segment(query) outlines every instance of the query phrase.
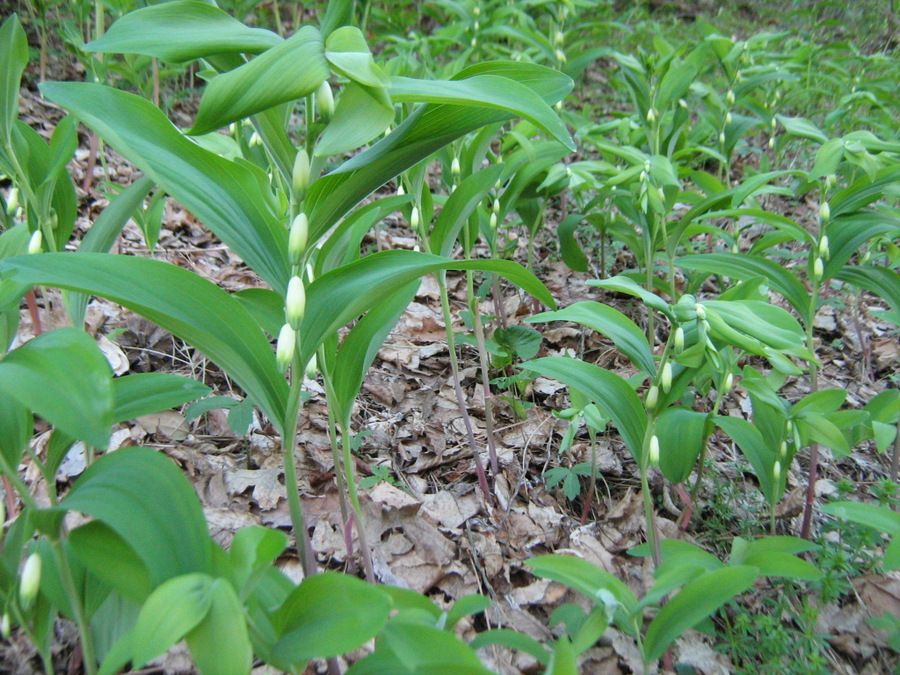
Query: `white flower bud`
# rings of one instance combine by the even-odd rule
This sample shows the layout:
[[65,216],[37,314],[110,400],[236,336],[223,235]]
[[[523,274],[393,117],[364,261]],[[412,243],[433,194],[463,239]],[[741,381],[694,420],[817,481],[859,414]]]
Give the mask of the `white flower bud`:
[[493,201],[492,206],[492,212],[495,214],[499,214],[501,206],[499,201],[496,197]]
[[285,373],[293,360],[296,346],[296,331],[288,324],[284,324],[281,329],[278,337],[276,351],[276,362],[279,372]]
[[477,41],[475,37],[473,37],[470,42],[470,46],[473,48],[476,47],[477,43]]
[[654,109],[650,108],[647,113],[646,118],[647,122],[651,124],[655,123],[656,117],[656,113]]
[[659,389],[656,385],[652,385],[648,390],[645,399],[644,403],[646,409],[651,411],[655,409],[658,402]]
[[837,182],[837,178],[835,174],[828,174],[825,179],[825,187],[827,191],[833,190]]
[[305,287],[302,279],[298,276],[293,276],[290,281],[288,287],[285,306],[286,320],[293,330],[299,330],[305,312],[306,298]]
[[555,51],[555,56],[557,61],[561,64],[566,64],[567,60],[566,56],[563,50],[558,47]]
[[480,7],[476,5],[473,10],[473,13],[476,17],[480,16],[481,12],[481,11]]
[[43,235],[41,230],[37,229],[30,237],[27,249],[27,254],[34,254],[42,252]]
[[657,190],[658,195],[660,200],[661,200],[664,204],[666,200],[666,196],[664,191],[662,187],[658,187]]
[[4,613],[0,622],[0,633],[3,639],[8,639],[11,634],[11,619],[9,613]]
[[726,137],[724,131],[721,131],[718,137],[718,141],[720,145],[724,145],[726,141]]
[[418,207],[413,206],[410,218],[410,225],[412,229],[416,230],[419,228],[421,221],[420,215]]
[[649,461],[651,465],[658,465],[660,458],[660,449],[658,437],[654,434],[651,438],[649,444]]
[[262,140],[258,132],[254,131],[249,141],[249,147],[253,147],[262,145]]
[[819,242],[818,249],[819,256],[826,260],[830,259],[829,239],[827,235],[822,235],[822,236]]
[[685,340],[684,331],[682,327],[678,326],[675,332],[674,341],[674,350],[676,354],[680,354],[684,348],[684,344]]
[[776,460],[773,466],[773,480],[777,483],[780,481],[782,470],[781,460]]
[[19,191],[17,187],[13,187],[10,191],[7,198],[7,213],[11,218],[15,213],[19,205]]
[[458,157],[454,156],[451,163],[451,175],[455,178],[459,177],[461,173],[461,169],[459,159]]
[[20,581],[19,594],[20,602],[23,608],[28,609],[31,607],[38,594],[41,579],[42,561],[40,554],[35,552],[27,558],[21,573]]
[[497,214],[492,212],[490,216],[490,220],[489,222],[490,228],[495,231],[498,225],[498,219]]
[[639,179],[641,183],[646,183],[648,178],[647,172],[644,170],[642,170],[639,176]]
[[787,443],[783,440],[780,444],[778,455],[779,460],[786,457],[787,451]]
[[705,307],[701,304],[697,303],[695,306],[695,310],[697,318],[702,321],[706,320],[706,314]]
[[309,156],[304,148],[300,148],[296,154],[293,166],[292,177],[292,184],[294,192],[294,197],[299,200],[304,196],[309,185],[310,177],[310,163]]
[[306,377],[309,379],[315,379],[317,372],[317,358],[314,353],[307,365],[306,370]]
[[736,99],[735,94],[733,90],[729,89],[726,94],[726,101],[729,106],[734,106]]
[[678,105],[682,108],[687,109],[688,105],[686,100],[682,98],[681,97],[678,101]]
[[661,374],[660,383],[661,388],[664,393],[668,393],[671,389],[673,373],[672,372],[672,366],[670,361],[667,361],[663,366]]
[[397,196],[402,196],[406,194],[405,189],[402,183],[403,182],[398,182],[397,192]]
[[724,379],[722,391],[723,394],[730,392],[733,386],[734,380],[733,373],[729,372]]
[[235,136],[237,132],[237,127],[235,123],[231,123],[228,127],[230,135]]
[[554,105],[554,108],[558,114],[562,112],[563,108],[563,101],[561,100]]
[[730,125],[732,122],[732,116],[731,112],[727,112],[725,117],[725,121],[726,125]]
[[821,257],[816,257],[814,262],[813,273],[813,280],[817,281],[821,280],[824,274],[824,265],[823,261]]
[[320,116],[327,122],[330,120],[334,112],[334,100],[331,88],[327,80],[323,80],[316,92],[316,100]]
[[474,31],[478,31],[480,28],[480,24],[478,20],[474,21],[473,28]]
[[775,140],[774,136],[770,137],[768,141],[768,145],[769,149],[774,149],[775,144]]
[[557,46],[563,46],[565,38],[564,34],[561,30],[557,30],[554,35],[554,41]]
[[301,211],[294,219],[291,226],[289,234],[289,245],[288,249],[290,262],[293,266],[301,263],[307,247],[309,228],[308,218],[306,214]]
[[825,222],[829,221],[831,217],[830,206],[828,201],[824,201],[820,204],[819,211],[820,221],[824,223]]

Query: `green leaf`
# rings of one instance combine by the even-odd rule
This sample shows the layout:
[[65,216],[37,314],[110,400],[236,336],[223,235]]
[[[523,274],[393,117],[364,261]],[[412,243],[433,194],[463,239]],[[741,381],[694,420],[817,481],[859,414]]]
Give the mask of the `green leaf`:
[[708,416],[704,413],[696,412],[680,406],[670,406],[657,419],[656,432],[660,445],[660,468],[667,479],[674,483],[680,483],[689,477],[701,452],[706,436],[705,430]]
[[336,72],[353,81],[368,87],[383,88],[389,80],[380,67],[375,64],[368,46],[364,37],[360,30],[354,26],[346,25],[331,32],[327,37],[325,45],[325,58]]
[[900,230],[900,221],[881,213],[864,212],[835,217],[828,224],[825,232],[829,239],[830,258],[825,262],[823,278],[828,279],[833,278],[846,264],[863,243],[875,237],[882,235],[889,235]]
[[100,458],[83,473],[60,505],[60,509],[79,511],[92,516],[117,533],[137,554],[146,566],[154,585],[176,576],[209,570],[211,542],[199,500],[185,476],[168,458],[153,450],[135,447],[122,449]]
[[634,390],[625,380],[611,372],[595,365],[564,357],[546,357],[521,364],[522,369],[535,372],[545,377],[556,379],[570,387],[579,390],[590,399],[613,420],[626,445],[636,460],[641,463],[643,455],[643,444],[647,421],[643,405]]
[[690,583],[673,599],[662,608],[647,630],[644,642],[644,651],[645,659],[648,663],[658,660],[673,641],[685,631],[711,615],[725,603],[752,586],[758,575],[756,568],[745,566],[735,566],[707,572]]
[[246,26],[212,4],[196,0],[178,0],[149,6],[130,12],[114,23],[101,38],[83,45],[84,53],[136,53],[150,55],[169,62],[183,62],[224,53],[258,53],[280,44],[282,39],[271,31]]
[[464,79],[441,81],[393,77],[387,91],[395,102],[423,102],[437,104],[484,107],[501,111],[526,119],[570,150],[575,152],[575,146],[565,125],[545,101],[528,87],[505,78],[492,75],[477,75]]
[[549,675],[578,675],[576,653],[567,637],[565,635],[558,637],[548,668]]
[[23,73],[28,61],[28,45],[26,35],[16,15],[11,13],[0,27],[0,82],[0,146],[9,141],[13,122],[18,119],[19,90]]
[[471,594],[462,597],[457,600],[447,614],[445,630],[451,630],[455,627],[459,620],[465,616],[481,613],[491,606],[491,601],[487,597],[476,594]]
[[584,594],[594,602],[598,601],[599,593],[604,590],[610,592],[622,606],[626,615],[630,615],[638,604],[634,595],[622,581],[604,570],[582,559],[564,555],[545,555],[526,561],[526,565],[531,568],[533,573],[539,577],[556,581]]
[[666,301],[653,293],[646,290],[628,277],[621,275],[612,278],[603,280],[587,280],[586,285],[598,287],[629,295],[638,297],[650,308],[655,309],[669,317],[673,317],[672,311]]
[[[380,637],[379,648],[389,652],[395,664],[395,668],[389,671],[380,671],[400,674],[421,675],[429,673],[450,675],[452,673],[462,675],[490,675],[491,671],[484,667],[471,648],[450,632],[444,631],[425,625],[392,621],[385,628]],[[363,669],[359,672],[367,673],[374,671]],[[355,670],[347,673],[357,674]]]
[[317,29],[311,26],[304,26],[291,37],[237,68],[214,77],[208,85],[202,98],[194,125],[188,133],[194,135],[204,134],[280,104],[296,100],[314,92],[330,74],[321,35]]
[[886,507],[847,501],[827,503],[820,507],[822,511],[836,517],[845,519],[858,524],[877,529],[894,537],[900,534],[900,515]]
[[780,577],[802,581],[817,581],[823,577],[823,573],[810,563],[795,556],[787,553],[776,551],[768,551],[747,555],[744,560],[744,564],[752,566],[758,569],[760,575],[771,577]]
[[9,467],[18,467],[20,463],[24,452],[34,432],[34,423],[32,413],[28,406],[24,405],[12,396],[4,395],[0,397],[0,452]]
[[470,647],[475,650],[492,645],[497,645],[524,652],[532,656],[542,665],[546,666],[549,662],[550,655],[542,644],[533,638],[523,633],[509,629],[491,629],[477,634],[475,638],[470,642]]
[[259,185],[259,175],[247,164],[236,164],[205,150],[182,135],[155,106],[137,96],[96,84],[65,82],[44,83],[41,90],[49,99],[68,109],[125,157],[141,169],[164,190],[186,207],[279,293],[285,293],[289,276],[287,256],[287,229],[275,218]]
[[626,316],[612,307],[591,301],[583,301],[554,312],[545,312],[526,319],[530,323],[553,321],[572,321],[589,327],[609,337],[620,351],[647,374],[653,376],[656,371],[656,364],[651,350],[644,333]]
[[375,138],[386,130],[394,120],[395,110],[381,90],[374,89],[351,82],[344,87],[337,101],[333,117],[317,141],[314,152],[316,157],[326,157],[354,150]]
[[559,225],[557,229],[557,234],[560,246],[560,255],[567,266],[574,271],[583,272],[588,272],[588,267],[587,258],[576,240],[575,235],[577,228],[584,218],[579,214],[571,214],[564,219]]
[[124,597],[137,603],[142,603],[154,588],[146,566],[133,548],[111,528],[99,521],[93,521],[72,530],[69,534],[68,540],[75,554],[82,564],[95,575]]
[[204,619],[186,634],[186,640],[196,665],[202,675],[246,675],[252,667],[253,653],[243,608],[232,586],[222,578],[214,580],[209,590],[210,600],[209,609]]
[[[155,184],[150,178],[143,176],[113,199],[102,211],[83,238],[77,250],[78,253],[108,253],[112,247],[136,209],[142,205],[144,199]],[[86,310],[89,298],[84,293],[71,293],[64,299],[74,326],[79,327],[84,324]]]
[[[304,203],[310,219],[310,241],[315,241],[351,209],[380,186],[458,138],[481,127],[510,119],[513,115],[502,110],[449,104],[428,104],[418,108],[388,136],[367,150],[344,163],[336,170],[318,179],[311,185]],[[536,93],[548,104],[554,103],[571,90],[571,80],[558,72],[541,66],[512,62],[493,62],[465,68],[453,79],[462,79],[476,75],[495,75],[526,86]]]
[[183,638],[202,621],[209,611],[212,603],[212,588],[215,581],[210,575],[196,573],[175,577],[162,584],[148,597],[141,610],[133,635],[133,663],[140,667],[166,651]]
[[50,285],[102,296],[128,307],[185,340],[204,353],[234,379],[254,400],[278,428],[283,424],[287,397],[287,385],[276,369],[273,350],[257,324],[248,312],[222,289],[191,272],[164,262],[136,257],[89,253],[83,254],[45,253],[37,256],[22,256],[3,261],[0,267],[5,277],[28,283]]
[[[92,338],[76,328],[61,328],[43,334],[5,355],[0,362],[0,394],[13,398],[71,436],[95,447],[105,448],[108,443],[113,409],[113,396],[110,366]],[[27,257],[36,259],[48,254]]]
[[210,387],[192,379],[168,373],[132,373],[132,374],[114,379],[112,384],[115,402],[113,417],[114,423],[132,419],[148,414],[166,410],[190,401],[201,398],[211,392]]
[[535,357],[540,350],[542,336],[538,331],[522,326],[512,325],[505,328],[499,328],[494,332],[493,339],[498,344],[519,359],[530,359]]
[[717,274],[729,276],[735,279],[744,280],[756,277],[765,277],[774,289],[781,293],[801,316],[806,316],[809,310],[809,296],[801,282],[789,271],[779,264],[762,257],[730,253],[713,253],[682,256],[676,261],[679,266],[689,269],[697,270],[706,275]]
[[450,257],[460,231],[478,205],[485,198],[502,173],[503,165],[494,165],[466,177],[449,196],[446,203],[437,218],[431,231],[430,244],[432,250],[445,257]]
[[900,274],[892,269],[881,267],[859,266],[846,266],[834,277],[839,280],[847,282],[855,286],[874,292],[889,304],[894,311],[900,312]]
[[280,531],[268,528],[256,526],[248,526],[240,529],[233,538],[229,552],[236,585],[244,596],[252,592],[255,582],[261,578],[271,564],[284,550],[288,544],[287,535]]
[[307,307],[299,333],[304,337],[300,345],[302,362],[307,362],[320,345],[339,328],[380,302],[388,295],[425,275],[443,270],[481,270],[499,273],[545,304],[556,306],[553,297],[535,276],[517,263],[500,260],[483,260],[455,261],[424,253],[402,250],[390,250],[376,253],[327,273],[314,281],[307,289]]
[[325,572],[305,579],[289,596],[273,617],[279,639],[272,649],[273,665],[286,670],[311,658],[329,658],[357,648],[376,635],[386,623],[391,606],[390,597],[381,590],[353,577],[333,572]]
[[760,490],[770,505],[775,503],[781,496],[779,486],[774,485],[772,481],[772,467],[775,460],[775,449],[769,448],[759,430],[750,422],[741,418],[723,416],[715,418],[716,424],[732,438],[749,461],[760,484]]

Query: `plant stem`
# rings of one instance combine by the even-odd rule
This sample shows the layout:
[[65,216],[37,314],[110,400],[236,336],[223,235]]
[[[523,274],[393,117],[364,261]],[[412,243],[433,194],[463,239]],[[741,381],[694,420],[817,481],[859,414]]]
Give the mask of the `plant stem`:
[[60,574],[61,581],[69,600],[79,632],[85,675],[95,675],[97,671],[97,666],[89,622],[86,616],[70,570],[68,558],[64,547],[60,539],[52,539],[51,544]]
[[[815,499],[815,485],[817,480],[819,447],[819,443],[813,443],[810,452],[810,464],[806,500],[800,534],[801,539],[808,539],[813,507]],[[819,293],[819,281],[814,281],[806,326],[806,333],[807,349],[813,354],[814,358],[810,365],[810,394],[818,392],[817,371],[813,338],[814,320],[817,308]]]
[[597,460],[596,434],[592,428],[588,425],[588,431],[591,441],[591,463],[590,480],[580,520],[580,525],[585,526],[586,522],[594,496],[596,482]]
[[649,468],[649,445],[651,437],[655,434],[655,419],[650,421],[644,438],[641,462],[641,485],[643,494],[648,537],[652,553],[654,567],[658,567],[661,563],[661,550],[651,494],[647,475]]
[[349,425],[341,425],[344,467],[347,489],[353,511],[362,559],[367,579],[371,583],[375,585],[376,581],[371,555],[371,551],[368,545],[363,516],[356,485],[351,444],[351,434]]
[[[692,504],[695,502],[701,485],[705,468],[705,462],[708,450],[708,441],[714,428],[714,424],[710,424],[717,414],[720,408],[723,398],[723,393],[721,387],[717,387],[717,397],[712,411],[708,417],[704,430],[704,435],[701,447],[701,454],[699,460],[698,473],[696,482],[690,493],[690,500]],[[687,521],[683,526],[687,527]]]
[[316,573],[316,563],[308,544],[308,535],[305,526],[298,486],[298,475],[294,450],[296,446],[302,375],[306,365],[301,363],[299,355],[294,356],[286,416],[283,422],[282,447],[285,476],[285,483],[292,526],[304,575],[308,577]]
[[[328,424],[329,438],[334,464],[335,481],[339,496],[339,500],[342,517],[342,522],[345,526],[349,519],[349,513],[344,484],[343,473],[341,467],[342,462],[340,450],[337,439],[337,424],[335,420],[330,405],[328,411]],[[324,363],[324,358],[319,362]]]

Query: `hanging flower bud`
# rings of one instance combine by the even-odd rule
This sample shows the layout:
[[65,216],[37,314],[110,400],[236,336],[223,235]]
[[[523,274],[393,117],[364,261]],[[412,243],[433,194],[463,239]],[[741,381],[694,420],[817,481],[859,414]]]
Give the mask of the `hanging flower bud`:
[[39,553],[35,552],[28,557],[22,570],[20,580],[19,597],[22,608],[29,609],[36,598],[40,586],[42,565],[42,561]]
[[831,259],[830,258],[829,239],[827,235],[823,235],[819,241],[818,250],[819,256],[827,260]]
[[286,319],[288,323],[293,330],[299,330],[305,311],[306,299],[305,288],[302,279],[298,276],[293,276],[290,281],[288,287],[285,306],[286,312]]
[[19,205],[19,193],[18,188],[14,187],[10,191],[8,195],[7,202],[7,214],[11,217],[13,217]]
[[308,218],[306,214],[301,211],[294,219],[291,226],[289,234],[289,257],[291,265],[298,265],[301,263],[307,247],[309,228]]
[[478,31],[480,28],[480,24],[478,20],[474,21],[473,28],[474,31]]
[[564,34],[561,30],[557,30],[554,35],[554,41],[556,45],[561,47],[564,43],[565,38]]
[[398,182],[397,192],[397,196],[402,196],[406,194],[405,189],[401,181],[399,184]]
[[770,137],[768,141],[768,145],[769,149],[774,149],[775,144],[775,140],[774,136]]
[[647,113],[646,118],[646,119],[649,124],[653,124],[655,122],[656,118],[656,113],[654,109],[650,108]]
[[499,201],[496,197],[493,201],[492,206],[492,212],[495,214],[499,214],[501,206]]
[[276,351],[276,362],[279,372],[285,373],[293,360],[296,346],[296,331],[288,324],[284,324],[281,329],[278,337]]
[[489,224],[491,229],[495,231],[498,225],[498,219],[497,214],[492,212],[490,216]]
[[451,176],[455,179],[459,177],[461,173],[461,169],[459,159],[458,157],[454,156],[451,163]]
[[644,403],[647,410],[651,411],[655,409],[658,401],[659,389],[656,385],[652,385],[648,390],[645,399]]
[[723,382],[722,393],[726,393],[730,392],[733,386],[734,379],[733,375],[730,371],[725,377]]
[[473,13],[475,17],[476,17],[480,16],[481,12],[481,11],[480,7],[476,5],[473,10]]
[[229,133],[231,136],[235,136],[237,132],[237,128],[236,123],[230,123],[228,127]]
[[8,639],[11,634],[11,619],[9,613],[4,613],[0,622],[0,635],[4,639]]
[[262,145],[262,140],[258,132],[254,131],[249,141],[249,147],[254,147]]
[[702,304],[698,303],[695,306],[695,310],[697,318],[702,321],[706,319],[706,313],[705,308]]
[[558,47],[555,52],[555,56],[557,61],[562,65],[567,64],[567,59],[565,54],[563,50]]
[[782,465],[780,460],[776,460],[773,466],[773,479],[777,484],[780,480],[782,471]]
[[563,101],[561,100],[560,101],[556,101],[558,102],[553,106],[558,114],[562,112],[563,110]]
[[293,167],[292,176],[292,181],[295,199],[299,200],[304,196],[308,187],[310,179],[310,163],[309,156],[304,148],[300,148],[296,154]]
[[729,89],[726,94],[726,101],[729,106],[733,106],[735,104],[736,100],[735,94],[733,90]]
[[41,230],[37,229],[30,237],[27,249],[27,254],[33,254],[40,253],[42,250],[43,235]]
[[316,100],[320,116],[327,122],[330,121],[334,111],[334,100],[331,88],[327,80],[324,80],[320,85],[316,93]]
[[778,459],[785,458],[787,454],[787,444],[785,441],[781,441],[779,449],[778,455]]
[[731,112],[727,112],[725,117],[725,121],[726,125],[730,125],[732,122],[732,116]]
[[470,46],[473,48],[475,48],[477,44],[477,41],[475,37],[472,37],[472,38],[470,42]]
[[740,252],[740,248],[738,243],[739,242],[735,241],[731,248],[732,253],[736,254]]
[[819,211],[820,221],[824,223],[830,220],[831,215],[829,201],[823,201],[820,205]]
[[813,271],[813,280],[817,281],[821,280],[824,274],[824,265],[823,261],[821,257],[817,257],[814,262]]
[[684,344],[685,340],[684,331],[682,327],[678,326],[675,332],[674,341],[674,350],[676,354],[680,354],[684,348]]
[[678,105],[682,108],[687,109],[688,107],[687,101],[683,98],[678,99]]
[[651,437],[649,444],[649,461],[651,465],[658,465],[660,460],[660,449],[658,437],[654,433]]
[[718,141],[720,145],[724,145],[726,141],[726,137],[724,131],[721,131],[718,137]]
[[666,361],[662,369],[660,381],[661,388],[664,393],[668,393],[671,389],[673,373],[672,372],[672,366],[670,361]]
[[410,218],[410,225],[412,229],[416,230],[419,228],[421,221],[420,215],[418,207],[413,206]]
[[317,372],[317,358],[314,353],[311,358],[306,367],[306,377],[309,379],[315,379]]
[[835,174],[828,174],[825,179],[825,187],[827,191],[833,190],[836,184],[837,178]]
[[660,202],[661,200],[664,204],[666,200],[666,196],[663,188],[658,186],[657,191],[660,200]]

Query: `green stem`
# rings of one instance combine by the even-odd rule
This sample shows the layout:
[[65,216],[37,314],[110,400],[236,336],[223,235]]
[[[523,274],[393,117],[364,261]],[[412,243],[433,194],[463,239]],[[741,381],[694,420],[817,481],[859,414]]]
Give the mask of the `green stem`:
[[649,467],[649,446],[651,437],[655,434],[655,419],[651,419],[648,425],[643,444],[643,449],[641,461],[641,483],[644,500],[645,514],[647,527],[648,539],[651,549],[654,567],[658,567],[661,563],[661,551],[652,499],[647,475]]
[[94,648],[90,630],[90,625],[85,613],[70,570],[68,558],[64,547],[60,539],[52,539],[51,544],[59,571],[63,587],[69,599],[78,628],[82,651],[82,659],[86,675],[95,675],[97,671],[97,664],[94,652]]
[[[815,498],[815,485],[817,480],[819,444],[813,442],[810,452],[810,463],[806,498],[800,536],[803,540],[808,538]],[[814,280],[806,324],[806,336],[807,348],[814,358],[810,363],[810,393],[818,392],[817,371],[813,338],[814,320],[817,308],[820,289],[819,282]],[[812,256],[816,253],[811,251],[810,255]]]
[[344,465],[347,489],[353,511],[357,534],[359,541],[360,551],[367,579],[372,585],[377,582],[371,555],[371,550],[368,546],[364,520],[356,485],[351,444],[351,435],[349,425],[342,424],[341,427]]
[[701,446],[701,454],[699,460],[698,472],[697,479],[691,491],[690,495],[691,503],[695,502],[701,485],[705,469],[705,461],[708,450],[708,442],[715,425],[711,423],[720,409],[724,395],[720,387],[717,387],[717,397],[712,411],[708,417],[704,431],[703,440]]
[[[345,528],[349,520],[349,513],[343,478],[341,453],[337,438],[337,424],[330,406],[328,407],[328,424],[329,438],[334,464],[335,481],[338,492],[342,518],[342,523]],[[320,353],[320,362],[325,364],[325,362]]]
[[304,575],[308,577],[316,573],[316,564],[307,545],[308,534],[306,532],[298,484],[298,475],[294,451],[297,441],[298,420],[301,396],[302,377],[305,367],[297,353],[293,361],[286,417],[283,422],[282,447],[285,476],[285,483],[292,526]]

